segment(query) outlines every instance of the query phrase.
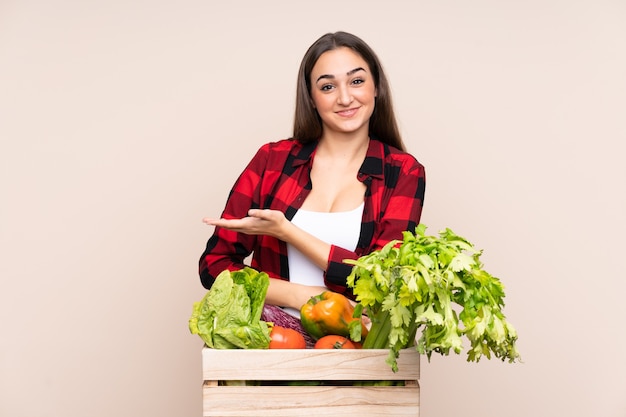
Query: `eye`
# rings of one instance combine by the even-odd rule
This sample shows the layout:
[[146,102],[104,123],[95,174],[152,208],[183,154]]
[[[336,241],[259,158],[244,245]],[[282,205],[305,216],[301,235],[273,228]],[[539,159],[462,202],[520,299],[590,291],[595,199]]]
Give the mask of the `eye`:
[[335,87],[331,84],[325,84],[320,87],[320,89],[321,91],[326,92],[331,90]]
[[363,84],[366,81],[360,78],[355,78],[357,79],[352,80],[352,84],[357,85]]

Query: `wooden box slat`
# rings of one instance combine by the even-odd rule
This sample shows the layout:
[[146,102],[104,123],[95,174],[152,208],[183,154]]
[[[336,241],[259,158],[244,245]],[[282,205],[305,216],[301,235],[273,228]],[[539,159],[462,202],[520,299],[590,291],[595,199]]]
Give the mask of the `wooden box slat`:
[[402,350],[398,359],[398,372],[394,373],[385,361],[390,351],[383,349],[279,349],[257,350],[223,350],[203,348],[203,380],[419,380],[419,354],[412,348]]
[[419,415],[419,387],[376,387],[284,386],[269,387],[263,386],[221,386],[219,387],[205,387],[203,391],[204,417],[293,417],[323,415],[333,415],[345,417],[399,417],[408,416],[415,417]]

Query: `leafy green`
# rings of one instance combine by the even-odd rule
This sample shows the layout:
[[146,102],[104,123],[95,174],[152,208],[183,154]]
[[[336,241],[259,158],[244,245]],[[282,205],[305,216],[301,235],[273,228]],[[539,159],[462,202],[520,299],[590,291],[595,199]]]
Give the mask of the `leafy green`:
[[268,274],[246,267],[242,270],[230,272],[226,270],[219,274],[211,288],[200,302],[194,303],[192,315],[189,321],[189,328],[192,334],[198,334],[208,347],[219,349],[235,349],[268,348],[270,340],[270,331],[267,323],[260,320],[269,283]]
[[404,232],[403,239],[390,242],[383,248],[358,259],[344,261],[355,266],[348,278],[348,286],[352,288],[357,300],[368,313],[373,325],[363,343],[363,348],[389,348],[388,364],[397,372],[397,360],[400,350],[415,345],[417,331],[422,330],[415,349],[430,359],[433,352],[447,356],[451,350],[458,355],[463,349],[463,335],[471,342],[466,360],[478,362],[483,355],[490,360],[492,354],[497,358],[514,362],[520,359],[515,343],[518,337],[515,329],[506,319],[502,311],[505,294],[501,281],[484,270],[480,258],[482,251],[477,251],[471,243],[448,228],[440,232],[438,237],[425,235],[426,225],[419,224],[414,233]]

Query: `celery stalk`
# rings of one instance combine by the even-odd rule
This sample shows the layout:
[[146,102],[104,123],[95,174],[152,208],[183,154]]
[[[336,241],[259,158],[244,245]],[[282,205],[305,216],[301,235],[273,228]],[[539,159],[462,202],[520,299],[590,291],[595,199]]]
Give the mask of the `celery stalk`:
[[371,327],[363,343],[363,349],[384,349],[388,347],[388,339],[392,327],[391,324],[389,311],[381,310],[377,314],[370,318],[372,323]]

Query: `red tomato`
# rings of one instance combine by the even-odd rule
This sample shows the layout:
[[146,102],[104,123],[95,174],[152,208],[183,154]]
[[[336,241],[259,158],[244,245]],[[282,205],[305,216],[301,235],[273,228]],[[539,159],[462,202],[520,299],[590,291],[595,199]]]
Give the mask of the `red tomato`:
[[335,335],[326,335],[321,338],[315,343],[314,348],[317,349],[356,349],[357,347],[354,342],[343,336]]
[[296,330],[274,325],[272,328],[270,335],[271,340],[269,346],[270,349],[306,349],[306,342],[303,335]]

